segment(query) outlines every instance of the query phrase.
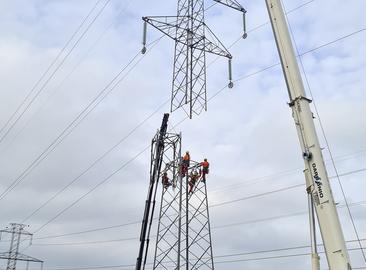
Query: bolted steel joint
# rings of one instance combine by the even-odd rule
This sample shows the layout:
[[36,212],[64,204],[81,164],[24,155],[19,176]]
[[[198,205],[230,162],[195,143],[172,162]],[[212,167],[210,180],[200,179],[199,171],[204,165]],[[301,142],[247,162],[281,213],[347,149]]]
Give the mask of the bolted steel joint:
[[303,158],[307,161],[311,160],[313,156],[311,152],[308,150],[306,150],[303,154]]

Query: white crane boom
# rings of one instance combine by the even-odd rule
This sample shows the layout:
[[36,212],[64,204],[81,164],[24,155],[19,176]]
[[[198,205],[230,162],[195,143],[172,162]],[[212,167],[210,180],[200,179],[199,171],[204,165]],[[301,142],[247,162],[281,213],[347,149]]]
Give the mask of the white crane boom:
[[306,172],[310,174],[311,180],[308,187],[311,191],[322,237],[326,252],[327,259],[330,270],[352,270],[345,241],[334,200],[322,153],[315,127],[312,113],[310,109],[311,100],[306,97],[304,86],[300,72],[288,27],[286,21],[284,11],[280,0],[266,0],[268,10],[276,41],[289,94],[290,100],[289,104],[292,109],[294,119],[304,158]]

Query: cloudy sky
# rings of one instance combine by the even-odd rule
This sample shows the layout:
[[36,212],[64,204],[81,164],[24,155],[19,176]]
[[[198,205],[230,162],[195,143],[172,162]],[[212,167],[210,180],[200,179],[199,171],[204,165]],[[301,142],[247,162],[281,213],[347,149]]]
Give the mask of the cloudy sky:
[[[0,129],[0,217],[0,225],[3,229],[11,222],[21,222],[29,225],[28,231],[34,232],[33,246],[26,248],[26,242],[22,242],[21,251],[45,261],[45,270],[134,264],[137,257],[139,229],[149,177],[150,152],[148,146],[161,121],[164,111],[168,113],[174,48],[172,40],[164,38],[154,44],[145,56],[140,56],[142,29],[141,17],[147,15],[175,15],[177,1],[109,0],[1,0],[0,5]],[[242,33],[241,14],[216,4],[206,12],[207,23],[233,54],[234,89],[223,89],[227,83],[227,61],[208,55],[208,95],[210,99],[207,112],[187,121],[183,112],[171,115],[170,126],[183,133],[183,149],[190,150],[194,160],[207,157],[212,165],[208,183],[210,205],[270,192],[266,195],[210,209],[216,269],[310,269],[310,256],[297,256],[266,259],[262,258],[309,253],[309,248],[251,255],[227,256],[232,254],[305,246],[310,244],[305,187],[286,188],[305,183],[302,171],[303,163],[291,112],[287,105],[288,97],[264,1],[246,1],[242,3],[248,9],[248,40],[238,40]],[[366,23],[365,19],[366,1],[314,0],[284,0],[289,19],[308,81],[307,93],[312,94],[318,109],[345,193],[360,239],[366,238],[365,170],[366,164],[365,86],[366,82]],[[332,185],[346,239],[353,242],[356,238],[338,181],[332,177]],[[350,254],[354,267],[366,267],[357,243],[349,242]],[[336,175],[325,140],[318,129],[330,175]],[[148,42],[158,39],[161,34],[149,27]],[[7,235],[0,246],[3,252],[8,249]],[[325,256],[321,254],[322,270],[327,268]],[[205,5],[210,6],[214,2],[207,0]],[[119,269],[134,269],[129,265]],[[0,266],[6,268],[5,260]]]

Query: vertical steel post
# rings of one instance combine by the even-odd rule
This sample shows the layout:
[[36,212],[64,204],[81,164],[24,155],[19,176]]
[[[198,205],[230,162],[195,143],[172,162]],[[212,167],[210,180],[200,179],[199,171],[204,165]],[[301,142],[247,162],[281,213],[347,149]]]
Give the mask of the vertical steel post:
[[313,200],[311,192],[309,193],[308,194],[308,198],[309,218],[310,231],[311,247],[311,254],[312,270],[320,270],[320,258],[318,254],[317,245],[316,234],[315,217]]
[[186,172],[186,183],[185,187],[186,193],[185,191],[186,201],[185,209],[186,211],[186,245],[186,270],[189,270],[190,261],[189,258],[189,248],[190,250],[189,238],[190,234],[189,229],[190,229],[189,222],[189,197],[188,188],[189,184],[188,169]]
[[304,173],[306,181],[306,189],[308,196],[308,202],[309,220],[310,232],[311,254],[311,260],[312,270],[320,270],[320,259],[317,248],[316,226],[315,221],[314,203],[313,194],[313,190],[312,177],[308,170],[304,170]]

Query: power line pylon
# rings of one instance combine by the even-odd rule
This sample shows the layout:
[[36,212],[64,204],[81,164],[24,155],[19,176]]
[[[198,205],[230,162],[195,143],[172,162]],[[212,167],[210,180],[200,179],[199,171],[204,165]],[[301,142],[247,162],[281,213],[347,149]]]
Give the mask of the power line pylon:
[[170,133],[166,132],[168,115],[166,114],[160,129],[152,140],[151,152],[150,181],[140,237],[140,247],[135,270],[145,269],[148,256],[151,229],[154,218],[156,199],[159,183],[162,182],[162,189],[159,215],[157,219],[158,223],[153,265],[153,269],[174,269],[178,270],[205,269],[210,270],[214,269],[212,250],[210,225],[206,184],[199,175],[194,183],[191,176],[200,170],[200,163],[192,161],[184,173],[181,155],[181,134]]
[[189,192],[191,188],[189,185],[190,177],[194,171],[200,170],[200,164],[191,160],[191,164],[183,178],[181,172],[181,157],[175,160],[167,162],[162,174],[167,174],[171,179],[171,186],[163,187],[161,200],[160,211],[158,219],[158,229],[153,267],[153,269],[202,269],[213,270],[214,268],[208,203],[207,190],[206,184],[200,177],[192,186],[192,192]]
[[27,270],[30,262],[41,263],[41,270],[43,267],[43,261],[30,256],[19,253],[19,250],[22,236],[30,236],[30,246],[32,242],[32,234],[23,229],[27,226],[23,224],[11,223],[9,228],[0,231],[0,237],[4,233],[10,233],[11,235],[10,245],[9,252],[0,253],[0,259],[7,259],[7,266],[6,270],[15,270],[16,268],[17,261],[25,261],[27,264],[26,268]]
[[[146,34],[147,24],[149,24],[174,40],[175,44],[174,67],[172,88],[171,105],[171,112],[172,112],[182,107],[191,119],[194,114],[199,115],[203,110],[207,110],[206,75],[206,52],[220,56],[225,57],[229,60],[229,87],[233,88],[231,62],[232,56],[222,43],[205,23],[205,11],[204,0],[178,0],[177,16],[157,16],[143,17],[144,22],[143,45],[142,53],[146,53]],[[235,0],[213,0],[243,13],[244,31],[243,38],[247,38],[245,19],[246,10]],[[184,108],[188,106],[188,111]]]

